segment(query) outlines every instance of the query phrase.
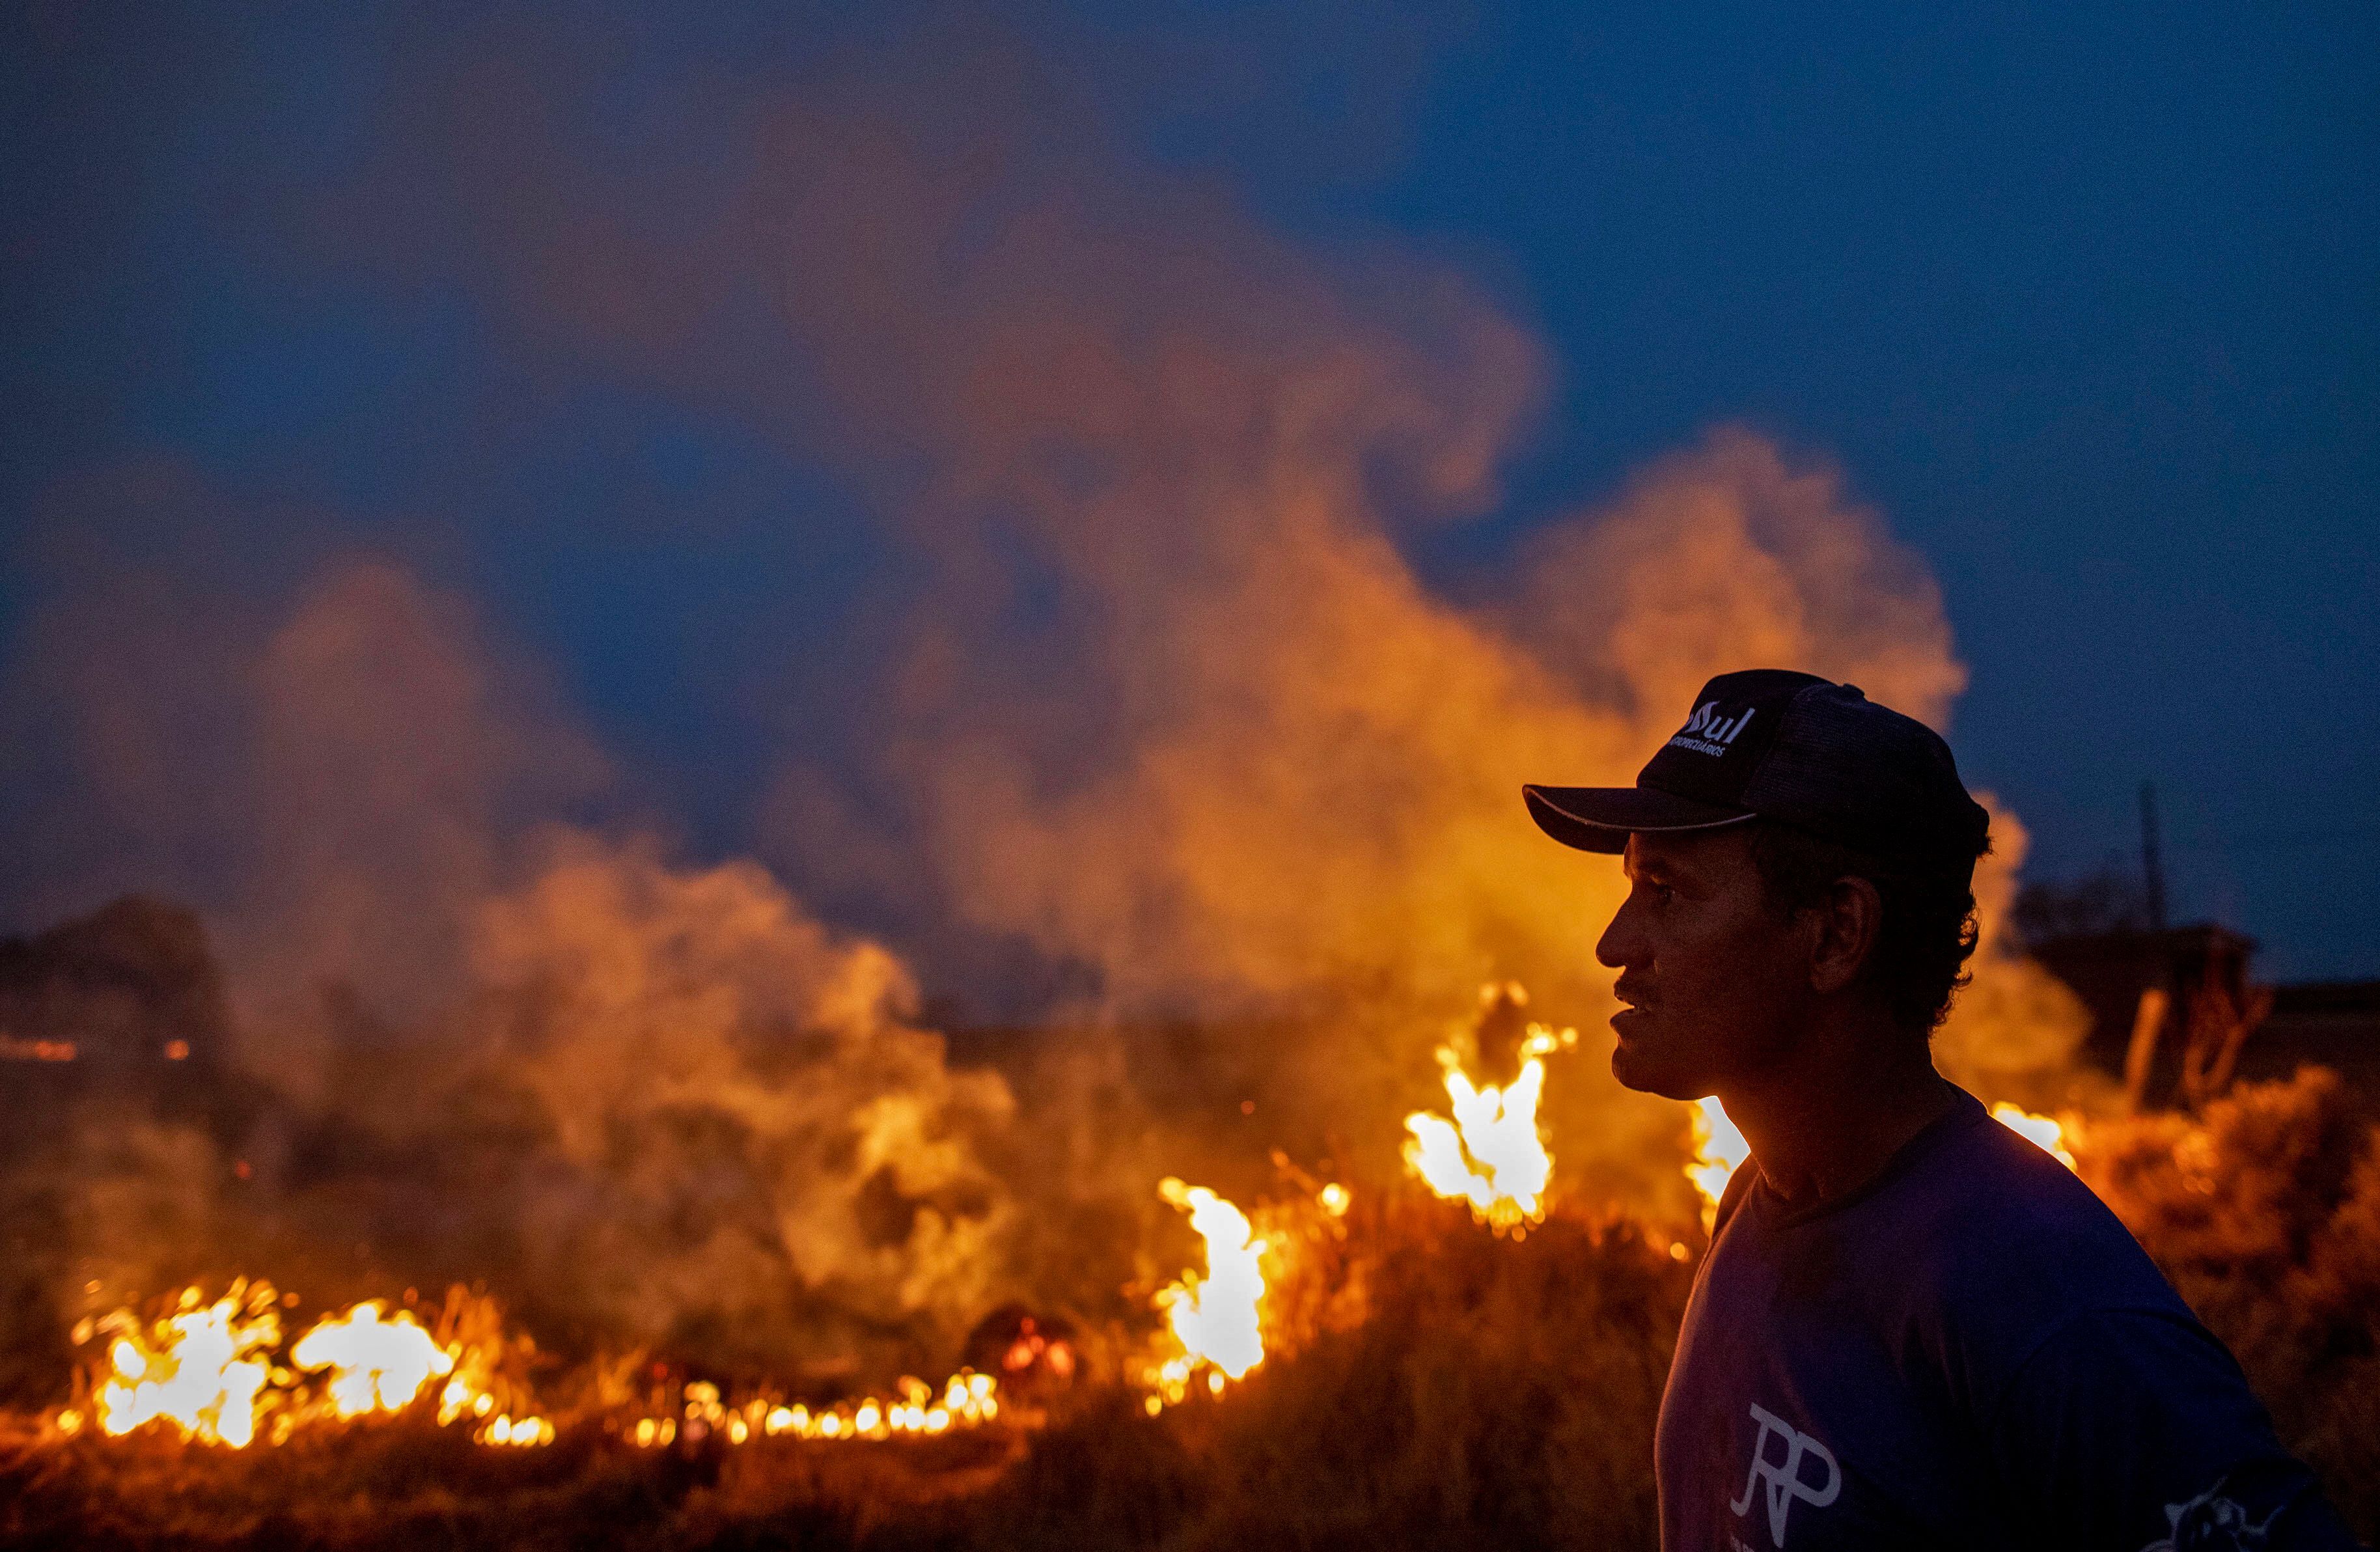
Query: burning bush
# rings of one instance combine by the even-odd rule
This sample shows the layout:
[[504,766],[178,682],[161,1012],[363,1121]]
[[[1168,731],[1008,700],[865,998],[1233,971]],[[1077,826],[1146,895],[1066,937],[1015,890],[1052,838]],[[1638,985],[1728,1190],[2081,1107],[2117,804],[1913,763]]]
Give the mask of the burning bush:
[[2094,1123],[2077,1146],[2081,1171],[2141,1239],[2191,1305],[2237,1354],[2286,1439],[2323,1473],[2337,1501],[2364,1536],[2380,1534],[2380,1134],[2330,1071],[2308,1066],[2286,1082],[2241,1085],[2194,1118],[2170,1112]]
[[1656,1537],[1651,1430],[1689,1272],[1633,1225],[1556,1211],[1519,1244],[1474,1225],[1463,1206],[1411,1196],[1347,1213],[1347,1234],[1288,1281],[1293,1296],[1342,1305],[1346,1289],[1361,1286],[1366,1316],[1343,1326],[1330,1323],[1215,1400],[1198,1397],[1148,1419],[1119,1398],[1093,1401],[1034,1439],[1018,1467],[978,1501],[947,1504],[880,1545],[1078,1547],[1326,1546],[1516,1545],[1587,1548],[1650,1546]]

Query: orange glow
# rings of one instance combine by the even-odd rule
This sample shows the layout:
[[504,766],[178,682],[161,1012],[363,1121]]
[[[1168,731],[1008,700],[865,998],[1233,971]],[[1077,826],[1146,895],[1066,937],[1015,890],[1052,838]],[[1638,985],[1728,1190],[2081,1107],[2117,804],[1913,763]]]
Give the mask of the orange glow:
[[27,1061],[45,1062],[65,1062],[76,1061],[79,1053],[76,1043],[67,1040],[27,1039],[0,1033],[0,1060]]

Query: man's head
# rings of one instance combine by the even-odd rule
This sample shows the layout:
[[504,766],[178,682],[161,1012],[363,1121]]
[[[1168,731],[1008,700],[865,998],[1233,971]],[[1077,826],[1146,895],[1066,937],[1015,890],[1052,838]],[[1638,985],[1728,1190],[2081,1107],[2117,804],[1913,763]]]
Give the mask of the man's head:
[[1894,1047],[1877,1050],[1878,1058],[1922,1049],[1949,1004],[1975,940],[1973,897],[1966,880],[1898,873],[1864,855],[1767,820],[1687,835],[1637,834],[1623,854],[1631,891],[1596,947],[1597,960],[1619,972],[1613,1071],[1625,1086],[1685,1100],[1722,1092],[1790,1061],[1814,1031],[1854,1023]]
[[1599,960],[1621,972],[1614,1071],[1628,1085],[1686,1099],[1717,1092],[1782,1061],[1815,1029],[1856,1025],[1919,1051],[1944,1013],[1974,942],[1972,867],[1988,846],[1988,816],[1965,793],[1946,744],[1924,724],[1868,701],[1857,688],[1788,671],[1761,670],[1719,676],[1706,685],[1683,728],[1651,759],[1632,789],[1529,787],[1524,793],[1539,825],[1566,844],[1624,855],[1632,892],[1597,948]]

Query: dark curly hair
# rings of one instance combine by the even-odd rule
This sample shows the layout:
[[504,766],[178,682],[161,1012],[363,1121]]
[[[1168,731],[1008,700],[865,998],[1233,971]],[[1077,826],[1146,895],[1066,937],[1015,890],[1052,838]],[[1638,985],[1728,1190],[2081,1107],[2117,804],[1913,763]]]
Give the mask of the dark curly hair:
[[1840,879],[1857,876],[1872,882],[1881,897],[1881,926],[1863,973],[1883,997],[1894,1023],[1915,1037],[1927,1037],[1945,1019],[1956,992],[1973,978],[1966,966],[1980,936],[1970,869],[1949,874],[1896,867],[1875,857],[1779,823],[1763,819],[1747,826],[1753,859],[1769,903],[1789,918],[1801,910],[1821,903]]

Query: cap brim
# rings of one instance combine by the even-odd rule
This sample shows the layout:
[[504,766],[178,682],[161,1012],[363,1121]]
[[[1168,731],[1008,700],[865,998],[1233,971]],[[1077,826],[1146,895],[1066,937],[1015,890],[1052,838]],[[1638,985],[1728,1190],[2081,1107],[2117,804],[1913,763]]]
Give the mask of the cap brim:
[[1751,811],[1712,805],[1646,787],[1597,788],[1525,785],[1523,793],[1530,813],[1541,829],[1557,841],[1577,849],[1604,854],[1621,854],[1632,833],[1669,833],[1713,830],[1744,822],[1755,817]]

